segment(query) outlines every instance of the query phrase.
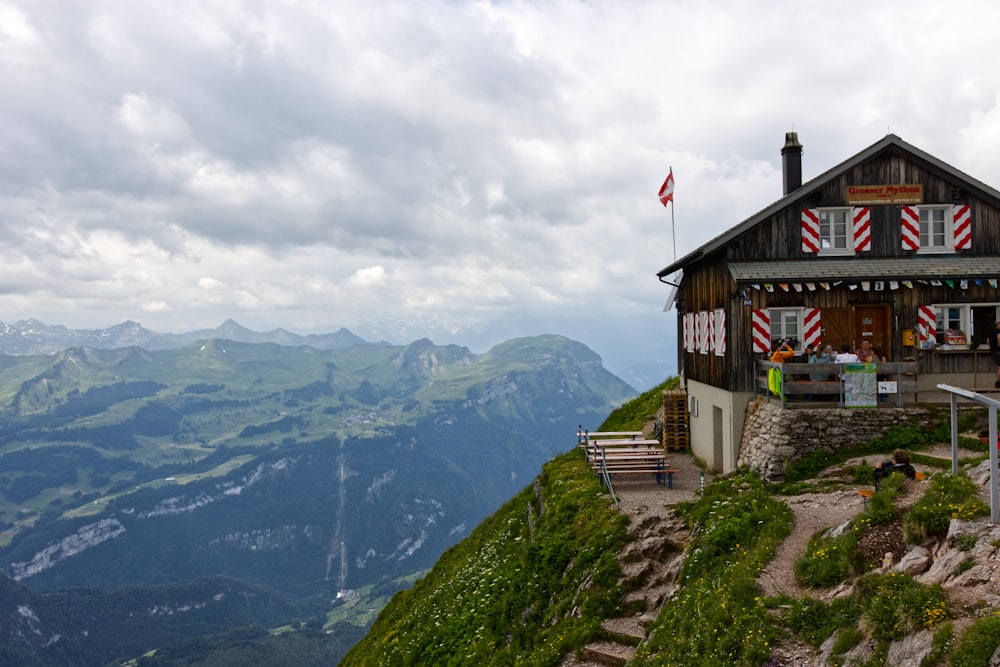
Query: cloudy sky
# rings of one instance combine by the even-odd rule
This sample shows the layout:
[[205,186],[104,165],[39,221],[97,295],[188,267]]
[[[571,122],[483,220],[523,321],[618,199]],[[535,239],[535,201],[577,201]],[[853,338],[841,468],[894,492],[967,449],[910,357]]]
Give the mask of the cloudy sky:
[[[780,150],[787,130],[800,133],[806,180],[892,133],[995,187],[1000,185],[1000,71],[996,46],[1000,4],[978,2],[618,1],[487,2],[454,0],[362,1],[0,0],[0,322],[32,318],[73,328],[103,328],[131,319],[154,331],[173,332],[216,326],[229,317],[258,332],[279,327],[303,334],[347,328],[369,339],[467,344],[478,352],[508,337],[556,332],[587,343],[616,372],[638,386],[674,371],[673,315],[661,312],[669,289],[655,278],[658,270],[780,197]],[[671,165],[676,178],[675,249],[670,215],[655,196]]]

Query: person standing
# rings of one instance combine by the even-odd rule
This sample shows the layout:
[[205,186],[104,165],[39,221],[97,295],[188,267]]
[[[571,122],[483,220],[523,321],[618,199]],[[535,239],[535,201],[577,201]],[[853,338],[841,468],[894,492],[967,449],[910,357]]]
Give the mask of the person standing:
[[1000,388],[1000,319],[995,324],[994,330],[990,333],[989,341],[990,353],[992,358],[997,366],[995,388]]

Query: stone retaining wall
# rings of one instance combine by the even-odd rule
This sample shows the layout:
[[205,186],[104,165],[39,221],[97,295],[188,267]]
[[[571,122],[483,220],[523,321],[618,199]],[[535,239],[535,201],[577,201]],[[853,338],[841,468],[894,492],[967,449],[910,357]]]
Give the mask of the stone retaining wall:
[[768,402],[759,397],[748,403],[737,465],[757,470],[767,480],[773,482],[783,481],[787,464],[814,452],[823,451],[832,452],[842,448],[857,445],[881,436],[893,425],[928,417],[928,411],[921,407],[862,409],[824,408],[783,408],[775,401]]

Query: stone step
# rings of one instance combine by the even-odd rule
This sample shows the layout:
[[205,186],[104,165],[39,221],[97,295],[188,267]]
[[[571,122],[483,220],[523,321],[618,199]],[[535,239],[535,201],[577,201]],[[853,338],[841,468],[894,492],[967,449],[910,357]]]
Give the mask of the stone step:
[[645,638],[645,628],[639,617],[634,616],[625,618],[606,619],[601,623],[602,634],[609,638],[622,644],[634,646],[639,644]]
[[583,660],[595,662],[610,667],[623,667],[634,657],[635,651],[634,647],[610,641],[602,641],[589,644],[582,649],[581,656]]

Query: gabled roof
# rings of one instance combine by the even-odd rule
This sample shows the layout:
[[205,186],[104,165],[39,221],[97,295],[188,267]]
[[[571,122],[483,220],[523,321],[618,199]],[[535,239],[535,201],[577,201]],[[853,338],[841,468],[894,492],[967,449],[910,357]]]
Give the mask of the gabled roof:
[[883,152],[894,150],[905,153],[950,176],[977,193],[980,197],[994,200],[995,205],[1000,206],[1000,191],[995,189],[908,143],[893,134],[888,134],[881,140],[836,166],[812,179],[767,207],[658,272],[657,276],[661,278],[687,266],[701,257],[712,254],[755,226],[800,199],[807,197],[824,186],[829,181]]

